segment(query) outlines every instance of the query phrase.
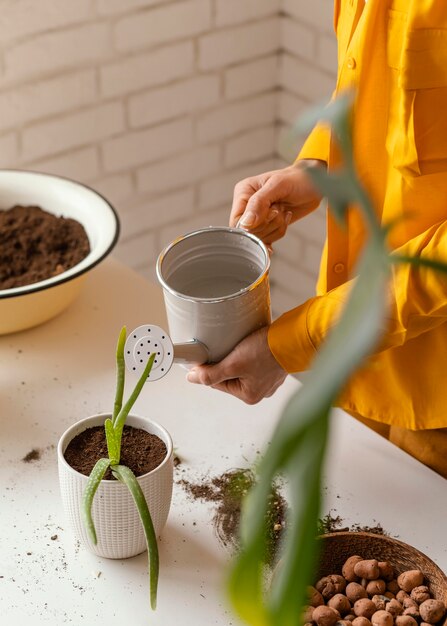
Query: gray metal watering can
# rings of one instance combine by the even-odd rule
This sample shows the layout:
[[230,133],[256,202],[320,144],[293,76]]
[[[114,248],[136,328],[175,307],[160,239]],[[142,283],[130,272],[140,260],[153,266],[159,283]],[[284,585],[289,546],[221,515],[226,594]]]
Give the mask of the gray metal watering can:
[[169,327],[169,333],[157,326],[145,325],[139,327],[129,334],[125,348],[125,358],[127,369],[141,375],[150,353],[155,352],[156,356],[148,381],[155,381],[167,374],[174,361],[186,365],[217,362],[223,359],[245,336],[271,322],[270,294],[268,274],[270,263],[267,248],[259,238],[243,230],[221,227],[209,227],[189,233],[176,239],[165,248],[158,257],[156,268],[158,280],[162,286]]

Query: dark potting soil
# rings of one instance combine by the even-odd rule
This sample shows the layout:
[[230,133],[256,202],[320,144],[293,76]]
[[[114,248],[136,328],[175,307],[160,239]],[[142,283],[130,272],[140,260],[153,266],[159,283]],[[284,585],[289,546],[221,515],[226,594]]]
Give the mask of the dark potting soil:
[[385,536],[389,536],[389,533],[384,529],[380,523],[376,523],[374,526],[355,524],[348,526],[343,525],[343,519],[338,515],[333,516],[329,513],[318,520],[317,527],[317,533],[322,534],[338,532],[367,532]]
[[28,463],[38,460],[41,458],[41,454],[40,450],[36,449],[33,449],[27,453],[22,459],[23,462]]
[[[239,529],[242,501],[248,490],[254,485],[256,475],[249,469],[235,469],[226,472],[222,475],[204,480],[197,485],[183,479],[178,481],[193,498],[215,503],[216,507],[213,522],[217,536],[224,545],[237,549],[239,545]],[[279,555],[279,548],[286,521],[287,504],[277,487],[273,487],[266,518],[266,526],[268,541],[266,560],[267,564],[273,566]]]
[[[125,465],[131,469],[136,476],[140,476],[156,468],[164,459],[167,453],[166,444],[158,437],[144,430],[125,425],[123,429],[120,464]],[[67,447],[64,456],[69,465],[79,472],[88,476],[98,460],[108,456],[104,427],[96,426],[85,430],[73,438]],[[107,480],[115,480],[109,468],[103,478]]]
[[49,213],[36,206],[15,206],[7,210],[0,210],[0,289],[7,289],[31,284],[57,275],[71,268],[85,258],[90,251],[89,241],[83,226],[76,220],[69,218],[59,217]]

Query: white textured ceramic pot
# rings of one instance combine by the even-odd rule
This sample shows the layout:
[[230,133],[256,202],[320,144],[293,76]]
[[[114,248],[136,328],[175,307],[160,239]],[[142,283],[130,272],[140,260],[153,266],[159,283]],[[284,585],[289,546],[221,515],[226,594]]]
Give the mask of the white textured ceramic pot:
[[[97,535],[97,545],[92,544],[82,521],[81,512],[82,495],[89,478],[75,470],[65,460],[64,453],[71,440],[77,435],[88,428],[103,425],[105,420],[111,414],[98,414],[79,421],[66,430],[60,439],[58,446],[58,462],[60,486],[64,510],[78,539],[92,552],[103,557],[120,559],[138,555],[146,550],[146,541],[136,506],[127,487],[117,480],[102,480],[93,500],[92,513]],[[162,426],[148,419],[134,415],[129,415],[126,421],[127,425],[142,429],[159,437],[166,444],[167,454],[163,462],[155,469],[137,479],[144,493],[151,515],[156,535],[160,534],[166,522],[170,506],[173,483],[173,447],[170,435]]]

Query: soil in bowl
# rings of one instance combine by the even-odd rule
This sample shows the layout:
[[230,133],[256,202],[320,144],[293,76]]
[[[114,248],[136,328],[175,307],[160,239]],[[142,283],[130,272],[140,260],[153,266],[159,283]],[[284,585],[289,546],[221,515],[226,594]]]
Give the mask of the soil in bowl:
[[[126,425],[123,430],[120,463],[130,468],[137,477],[146,474],[160,465],[166,457],[167,451],[166,445],[159,437],[144,430]],[[75,436],[68,445],[64,454],[65,459],[72,468],[88,477],[98,459],[108,457],[104,426],[96,426],[87,429]],[[104,480],[115,480],[109,468],[104,476]]]
[[90,248],[88,237],[83,226],[76,220],[69,218],[59,217],[36,206],[22,206],[18,205],[6,210],[0,210],[0,290],[24,286],[56,276],[77,264],[89,254]]

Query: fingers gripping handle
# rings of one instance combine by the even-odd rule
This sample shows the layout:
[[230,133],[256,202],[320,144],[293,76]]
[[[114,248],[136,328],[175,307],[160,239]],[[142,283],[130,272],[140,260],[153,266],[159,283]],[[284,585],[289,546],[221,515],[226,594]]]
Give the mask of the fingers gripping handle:
[[205,345],[196,340],[174,345],[166,331],[156,325],[143,325],[133,330],[127,337],[124,353],[126,366],[128,370],[136,374],[141,375],[151,354],[155,353],[153,365],[147,380],[150,382],[158,380],[167,374],[174,361],[180,363],[205,363],[208,359],[208,351]]

